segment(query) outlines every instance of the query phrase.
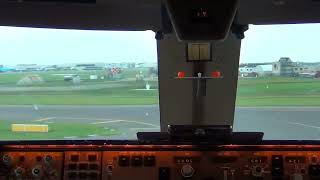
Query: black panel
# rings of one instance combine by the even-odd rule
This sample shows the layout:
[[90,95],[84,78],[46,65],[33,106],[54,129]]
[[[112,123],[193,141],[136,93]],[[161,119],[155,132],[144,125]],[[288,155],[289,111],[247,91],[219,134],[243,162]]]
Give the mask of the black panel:
[[21,0],[23,1],[17,0],[8,0],[11,2],[37,2],[41,3],[48,2],[63,3],[80,3],[91,4],[95,4],[96,2],[96,0]]
[[218,1],[214,0],[167,0],[167,6],[171,20],[179,39],[182,40],[220,40],[225,38],[228,33],[236,12],[237,6],[237,0],[223,0]]

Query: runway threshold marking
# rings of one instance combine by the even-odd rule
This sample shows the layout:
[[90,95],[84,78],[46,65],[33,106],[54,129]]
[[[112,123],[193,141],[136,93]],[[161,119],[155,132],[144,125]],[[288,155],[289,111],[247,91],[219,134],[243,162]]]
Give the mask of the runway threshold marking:
[[46,117],[48,118],[44,118],[33,120],[33,122],[41,122],[51,120],[57,118],[55,117]]
[[301,123],[293,122],[287,122],[290,124],[302,126],[311,128],[320,129],[320,127],[319,126],[315,126]]

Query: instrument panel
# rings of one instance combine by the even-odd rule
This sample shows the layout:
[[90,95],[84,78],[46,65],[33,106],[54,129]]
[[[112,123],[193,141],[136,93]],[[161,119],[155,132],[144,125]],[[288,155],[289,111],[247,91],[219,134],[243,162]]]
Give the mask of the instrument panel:
[[109,145],[97,146],[93,145],[53,146],[17,145],[19,146],[8,146],[1,149],[0,156],[0,180],[10,179],[33,179],[38,180],[42,179],[55,180],[65,179],[68,180],[82,179],[91,180],[125,180],[136,179],[159,180],[240,180],[244,179],[261,180],[299,180],[320,179],[320,146],[302,145],[259,145],[261,146],[230,145],[202,147],[187,145]]

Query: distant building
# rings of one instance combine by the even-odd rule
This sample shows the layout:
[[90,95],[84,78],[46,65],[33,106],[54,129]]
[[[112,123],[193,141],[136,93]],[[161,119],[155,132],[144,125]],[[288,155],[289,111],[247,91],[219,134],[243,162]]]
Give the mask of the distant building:
[[40,71],[42,68],[40,65],[34,64],[17,64],[15,68],[16,71]]
[[240,67],[239,70],[240,73],[249,73],[253,72],[254,68],[253,67],[249,67],[245,66],[246,67]]
[[271,76],[272,74],[272,64],[269,64],[265,65],[259,65],[254,68],[254,73],[255,71],[258,75],[259,76]]
[[239,76],[242,77],[257,77],[258,75],[255,71],[255,67],[250,67],[246,66],[244,67],[240,67],[239,70]]
[[309,77],[315,77],[315,74],[319,72],[320,72],[320,63],[309,63],[297,62],[293,62],[290,58],[284,57],[286,58],[279,58],[281,59],[277,62],[272,63],[272,75],[279,76],[289,76],[294,77],[292,76]]
[[271,64],[268,64],[264,65],[258,65],[252,66],[252,65],[241,67],[239,69],[239,76],[244,77],[251,77],[266,76],[270,76],[272,73],[272,66]]
[[76,64],[66,64],[63,66],[68,67],[71,69],[78,70],[102,70],[106,68],[106,64],[104,63],[78,63]]
[[294,67],[296,67],[296,63],[295,63],[288,57],[283,57],[277,62],[272,63],[272,75],[279,76],[295,76]]
[[294,72],[298,74],[303,73],[309,73],[313,72],[313,68],[312,67],[304,66],[296,66],[298,67],[294,67],[293,70]]
[[155,63],[137,63],[135,67],[140,68],[144,68],[157,67],[158,66],[157,62],[153,62]]

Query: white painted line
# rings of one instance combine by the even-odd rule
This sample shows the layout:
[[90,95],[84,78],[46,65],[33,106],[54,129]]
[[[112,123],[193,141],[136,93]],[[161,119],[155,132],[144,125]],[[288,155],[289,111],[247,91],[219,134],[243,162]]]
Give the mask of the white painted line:
[[266,110],[276,112],[297,112],[295,111],[304,112],[320,112],[320,108],[318,107],[287,107],[279,106],[271,107],[265,106],[267,107],[236,107],[236,110],[255,110],[264,111]]
[[87,136],[92,137],[94,137],[99,135],[93,134]]
[[160,128],[161,127],[155,128],[156,127],[152,128],[128,128],[131,130],[159,130]]
[[320,129],[320,127],[319,126],[315,126],[301,123],[291,122],[287,122],[290,124],[301,126],[307,127],[311,128]]
[[54,117],[57,119],[68,119],[72,120],[70,119],[77,120],[92,120],[97,121],[99,122],[94,122],[89,124],[100,124],[117,123],[121,122],[134,123],[144,125],[151,126],[156,128],[160,128],[160,126],[158,125],[153,124],[144,122],[129,120],[125,120],[117,119],[119,120],[113,119],[107,119],[93,118],[89,118],[73,117]]
[[159,89],[134,89],[132,90],[139,91],[154,91]]
[[139,124],[147,125],[159,128],[160,126],[149,123],[142,122],[136,121],[127,121],[125,122],[130,122],[134,123]]
[[125,120],[111,120],[113,121],[108,121],[98,122],[90,123],[93,124],[101,124],[116,123],[121,122],[132,123],[144,125],[151,126],[156,128],[160,128],[160,126],[149,123],[141,122],[137,121]]
[[98,118],[90,118],[76,117],[56,117],[56,119],[61,119],[76,120],[87,120],[102,121],[111,121],[115,119]]
[[54,119],[57,117],[48,117],[46,118],[45,118],[33,120],[33,122],[41,122]]
[[76,136],[70,136],[66,137],[63,138],[67,139],[74,139],[78,137]]
[[114,121],[110,121],[96,122],[90,124],[96,124],[94,125],[99,124],[104,124],[113,123],[122,122],[125,120],[112,120]]

